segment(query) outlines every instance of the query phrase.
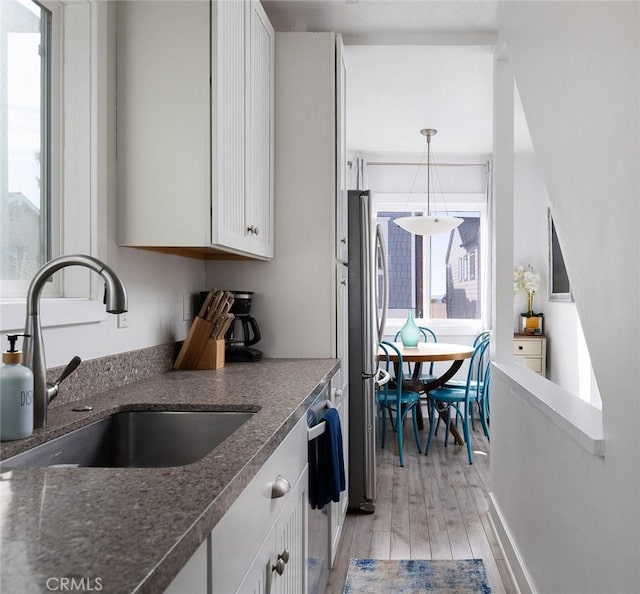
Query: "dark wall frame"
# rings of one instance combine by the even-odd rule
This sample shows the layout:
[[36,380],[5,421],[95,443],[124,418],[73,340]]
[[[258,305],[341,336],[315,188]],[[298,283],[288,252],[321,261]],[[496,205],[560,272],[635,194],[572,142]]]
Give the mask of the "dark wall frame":
[[548,227],[549,249],[549,301],[562,302],[573,302],[573,297],[563,255],[561,249],[550,208],[548,208]]

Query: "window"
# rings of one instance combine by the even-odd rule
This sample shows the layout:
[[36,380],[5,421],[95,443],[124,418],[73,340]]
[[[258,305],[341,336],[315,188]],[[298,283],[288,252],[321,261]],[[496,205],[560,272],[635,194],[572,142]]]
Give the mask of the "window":
[[[98,233],[105,232],[104,217],[98,219],[98,205],[106,204],[107,188],[113,181],[110,176],[114,113],[112,100],[115,90],[111,74],[114,68],[115,20],[108,17],[115,9],[112,2],[64,2],[53,0],[1,0],[0,5],[1,40],[0,68],[3,78],[0,84],[0,204],[0,277],[0,331],[17,330],[24,326],[24,299],[33,273],[45,260],[63,253],[85,253],[104,258],[99,249]],[[55,273],[45,288],[42,305],[44,326],[92,323],[105,319],[106,315],[102,302],[102,281],[88,270],[73,268]],[[16,149],[29,138],[30,146],[22,152],[29,157],[26,180],[18,184],[20,152]],[[8,231],[26,217],[25,210],[30,217],[29,232],[13,241]],[[29,36],[37,53],[8,51],[17,43],[27,43],[22,36]],[[15,95],[28,77],[31,91]],[[37,116],[27,120],[27,113],[32,114],[37,100]],[[26,197],[11,201],[16,192]],[[9,181],[7,173],[10,167],[13,178]],[[24,254],[38,252],[30,258]]]
[[6,84],[0,85],[0,111],[5,122],[0,143],[0,167],[5,173],[5,180],[0,190],[0,217],[1,221],[0,270],[4,296],[25,295],[28,281],[42,264],[51,257],[51,209],[52,201],[51,166],[51,115],[52,111],[51,68],[51,12],[32,0],[4,0],[2,7],[6,33],[6,50],[2,56],[2,69],[6,74]]
[[[389,318],[405,319],[408,309],[414,310],[415,317],[430,323],[436,320],[457,320],[478,321],[482,319],[483,309],[481,263],[485,255],[483,226],[484,203],[472,204],[458,205],[456,209],[449,208],[448,214],[463,218],[463,223],[449,233],[427,237],[413,235],[396,225],[392,220],[398,217],[422,215],[423,211],[396,209],[383,210],[386,197],[378,196],[377,223],[382,225],[387,243],[389,276]],[[479,203],[484,197],[478,197]]]

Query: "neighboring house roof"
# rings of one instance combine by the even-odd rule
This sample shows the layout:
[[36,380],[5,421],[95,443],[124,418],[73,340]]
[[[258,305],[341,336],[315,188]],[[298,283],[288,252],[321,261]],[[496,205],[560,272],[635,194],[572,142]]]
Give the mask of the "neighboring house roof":
[[9,192],[5,195],[6,197],[8,205],[17,206],[20,208],[25,208],[30,211],[38,217],[40,213],[40,209],[35,205],[25,196],[20,192]]
[[461,224],[450,233],[449,241],[446,254],[445,262],[449,262],[450,253],[454,242],[458,245],[465,247],[479,243],[480,219],[475,217],[474,217],[472,218],[465,218]]

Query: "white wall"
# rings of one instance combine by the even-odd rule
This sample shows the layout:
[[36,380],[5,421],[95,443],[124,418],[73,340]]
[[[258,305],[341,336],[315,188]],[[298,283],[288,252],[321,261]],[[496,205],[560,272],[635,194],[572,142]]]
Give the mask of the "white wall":
[[[204,288],[204,264],[200,261],[112,246],[109,251],[110,256],[101,258],[109,264],[123,281],[127,290],[129,303],[128,328],[117,329],[116,316],[108,315],[104,321],[88,324],[47,327],[49,321],[44,313],[42,317],[44,327],[43,331],[47,367],[65,365],[75,354],[86,360],[172,342],[184,339],[190,323],[182,320],[182,292],[194,293]],[[101,288],[103,283],[98,278],[98,283]]]
[[633,303],[639,288],[640,225],[639,162],[639,7],[637,3],[574,2],[570,3],[508,2],[500,34],[513,69],[539,165],[552,204],[575,299],[603,401],[603,431],[606,438],[604,458],[591,454],[559,427],[553,414],[539,414],[507,381],[492,381],[492,496],[497,510],[493,519],[502,525],[529,575],[529,585],[539,592],[632,593],[640,591],[640,506],[639,389],[628,381],[640,361],[638,308]]
[[[547,189],[533,147],[516,88],[515,107],[515,130],[516,142],[514,164],[514,267],[532,265],[541,276],[539,289],[534,297],[534,311],[544,313],[544,332],[547,338],[547,377],[556,384],[590,402],[595,398],[595,402],[600,406],[597,387],[591,385],[591,363],[576,308],[575,303],[550,301],[549,296],[548,220],[547,211],[549,204]],[[527,310],[527,295],[521,290],[514,298],[514,328],[517,332],[521,313]]]
[[[398,154],[359,153],[349,157],[353,160],[357,156],[365,158],[368,163],[368,179],[370,189],[377,193],[405,193],[414,196],[420,194],[426,196],[426,155]],[[466,194],[477,193],[484,194],[486,190],[486,164],[491,156],[487,154],[451,157],[437,152],[438,135],[432,141],[433,162],[441,164],[440,168],[432,168],[431,187],[432,208],[443,207],[443,193],[446,206],[446,194]],[[417,163],[424,162],[424,166],[412,165],[390,165],[386,163],[398,163]],[[445,163],[453,163],[457,166],[446,166]],[[376,163],[385,163],[377,166]],[[470,165],[464,168],[465,163]],[[422,205],[426,202],[423,198]]]

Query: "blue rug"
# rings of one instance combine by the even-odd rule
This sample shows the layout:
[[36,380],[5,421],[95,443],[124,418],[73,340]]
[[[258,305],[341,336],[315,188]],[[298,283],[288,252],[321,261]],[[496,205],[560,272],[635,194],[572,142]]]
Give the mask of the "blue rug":
[[343,594],[434,594],[468,594],[472,593],[490,594],[491,590],[487,583],[487,576],[482,559],[454,560],[395,560],[351,559]]

